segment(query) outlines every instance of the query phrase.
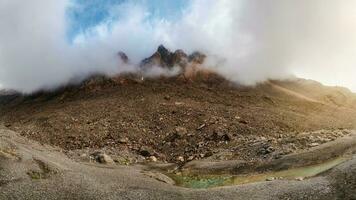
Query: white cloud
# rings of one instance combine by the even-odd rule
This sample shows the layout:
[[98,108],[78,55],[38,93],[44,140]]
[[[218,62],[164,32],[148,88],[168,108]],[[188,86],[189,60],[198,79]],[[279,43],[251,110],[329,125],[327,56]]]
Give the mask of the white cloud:
[[67,29],[65,14],[67,6],[70,5],[68,0],[34,0],[30,1],[12,0],[1,0],[0,8],[0,82],[4,87],[29,92],[42,88],[50,88],[66,83],[75,77],[82,77],[94,72],[115,73],[125,70],[135,70],[120,65],[116,56],[116,51],[123,50],[136,62],[149,55],[162,43],[173,49],[180,48],[188,51],[201,50],[222,62],[213,67],[228,78],[242,83],[251,84],[271,78],[283,78],[293,74],[322,81],[328,84],[337,84],[356,89],[356,82],[353,76],[356,72],[356,2],[352,0],[337,1],[333,0],[265,0],[191,0],[190,6],[185,10],[182,18],[176,21],[148,18],[149,14],[144,4],[126,3],[111,9],[111,14],[120,16],[120,21],[106,21],[84,34],[77,37],[74,44],[68,44],[65,34]]

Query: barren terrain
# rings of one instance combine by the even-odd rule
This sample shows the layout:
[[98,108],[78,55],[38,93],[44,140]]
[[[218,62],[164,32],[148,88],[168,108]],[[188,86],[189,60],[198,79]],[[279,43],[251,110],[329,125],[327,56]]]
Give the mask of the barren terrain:
[[[31,196],[35,199],[202,199],[208,198],[221,199],[324,199],[353,199],[355,185],[354,168],[356,109],[356,95],[343,88],[324,86],[316,82],[302,79],[286,81],[270,81],[251,87],[242,86],[228,81],[213,73],[198,73],[193,77],[180,76],[169,78],[146,79],[133,75],[108,78],[101,76],[95,76],[78,85],[67,86],[52,92],[40,92],[30,95],[22,95],[12,91],[2,92],[0,99],[0,145],[0,198],[11,199],[26,199]],[[199,190],[181,187],[204,188]],[[290,178],[287,174],[298,172]],[[213,188],[225,185],[230,186]]]
[[42,143],[57,146],[64,149],[71,156],[75,158],[101,151],[105,151],[112,156],[129,163],[142,162],[145,157],[155,156],[161,162],[184,162],[201,159],[215,155],[216,159],[238,159],[249,161],[275,159],[287,154],[332,141],[339,137],[349,134],[356,124],[356,96],[346,89],[323,86],[316,82],[300,79],[288,81],[272,81],[252,87],[245,87],[234,84],[216,75],[203,75],[187,80],[180,77],[155,79],[142,81],[126,77],[113,78],[95,77],[78,86],[67,87],[53,93],[39,93],[28,96],[5,96],[2,100],[13,99],[2,105],[0,119],[7,127],[20,133],[24,136]]

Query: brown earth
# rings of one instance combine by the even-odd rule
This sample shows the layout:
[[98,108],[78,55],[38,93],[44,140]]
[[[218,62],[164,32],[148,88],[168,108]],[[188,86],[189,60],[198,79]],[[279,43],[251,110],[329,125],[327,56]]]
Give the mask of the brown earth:
[[262,161],[281,158],[281,156],[326,143],[348,134],[356,126],[356,95],[342,88],[324,86],[316,82],[300,79],[288,81],[269,81],[251,88],[231,83],[216,75],[203,73],[190,80],[180,77],[139,80],[133,77],[118,77],[114,78],[94,77],[79,86],[66,87],[55,92],[41,92],[28,96],[13,94],[4,94],[0,99],[0,120],[9,128],[33,140],[63,148],[70,156],[76,158],[91,154],[99,150],[104,151],[114,158],[126,158],[128,163],[143,161],[145,157],[156,156],[158,160],[178,163],[202,159],[211,156],[218,160],[231,159],[238,159],[246,161]]
[[[199,199],[219,199],[224,200],[228,199],[239,200],[253,199],[260,200],[273,200],[277,199],[288,200],[351,200],[356,199],[355,193],[356,185],[356,156],[348,157],[351,159],[316,177],[300,180],[279,179],[272,181],[264,181],[248,184],[206,189],[190,189],[176,186],[171,178],[158,171],[147,169],[147,165],[122,166],[110,163],[106,165],[94,163],[76,162],[70,159],[56,148],[46,145],[41,145],[34,141],[20,136],[16,133],[0,125],[0,199],[14,199],[18,200],[39,199],[54,200],[63,199],[67,200],[96,199],[104,200],[137,199],[147,200],[166,199],[172,200]],[[338,152],[342,154],[339,150],[346,149],[351,153],[355,154],[355,134],[335,141],[303,153],[295,158],[298,164],[301,160],[307,161],[310,154],[316,157]],[[284,163],[291,164],[291,157],[285,157]],[[217,167],[210,164],[208,167]]]

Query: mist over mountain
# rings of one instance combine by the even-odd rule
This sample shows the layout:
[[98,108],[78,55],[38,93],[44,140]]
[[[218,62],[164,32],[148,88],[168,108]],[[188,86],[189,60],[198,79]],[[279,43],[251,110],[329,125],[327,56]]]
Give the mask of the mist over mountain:
[[[324,0],[309,1],[305,0],[268,0],[263,2],[256,0],[190,0],[183,3],[179,1],[169,4],[159,0],[153,1],[136,0],[126,1],[99,1],[47,0],[22,1],[18,0],[2,0],[0,5],[0,84],[2,88],[13,89],[28,93],[41,89],[52,89],[76,80],[80,80],[95,73],[114,75],[124,72],[136,72],[141,60],[151,55],[161,43],[171,50],[182,49],[189,54],[197,50],[207,55],[205,67],[219,73],[228,79],[239,83],[251,85],[269,79],[283,79],[292,76],[297,76],[314,79],[327,84],[345,86],[356,90],[354,79],[356,59],[354,55],[356,51],[356,2],[349,0],[342,1]],[[116,54],[120,51],[125,52],[132,61],[130,65],[120,62]],[[87,21],[75,21],[72,15]],[[80,17],[84,13],[91,17]]]

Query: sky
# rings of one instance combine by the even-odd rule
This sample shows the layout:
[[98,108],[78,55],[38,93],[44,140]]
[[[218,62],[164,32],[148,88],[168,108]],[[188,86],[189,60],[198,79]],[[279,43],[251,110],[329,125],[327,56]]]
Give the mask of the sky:
[[[144,58],[150,56],[161,43],[172,50],[182,49],[189,53],[197,50],[209,55],[205,67],[214,70],[234,82],[251,85],[271,79],[283,79],[295,76],[317,80],[325,84],[344,86],[356,91],[356,65],[356,1],[352,0],[337,1],[333,0],[218,0],[63,0],[0,0],[0,87],[30,93],[41,89],[50,90],[65,84],[79,81],[90,75],[97,73],[114,75],[129,71],[133,72],[137,71],[137,63]],[[132,65],[126,65],[117,60],[117,51],[125,51],[132,61]]]
[[99,0],[72,0],[72,6],[67,9],[68,25],[69,23],[68,37],[70,41],[75,38],[79,34],[81,34],[94,27],[101,23],[112,20],[119,20],[117,14],[115,17],[110,13],[112,8],[116,6],[119,6],[129,1],[134,3],[144,5],[148,7],[147,11],[150,13],[149,19],[159,18],[160,19],[174,20],[180,17],[183,11],[187,6],[189,0],[176,0],[172,1],[162,0]]

